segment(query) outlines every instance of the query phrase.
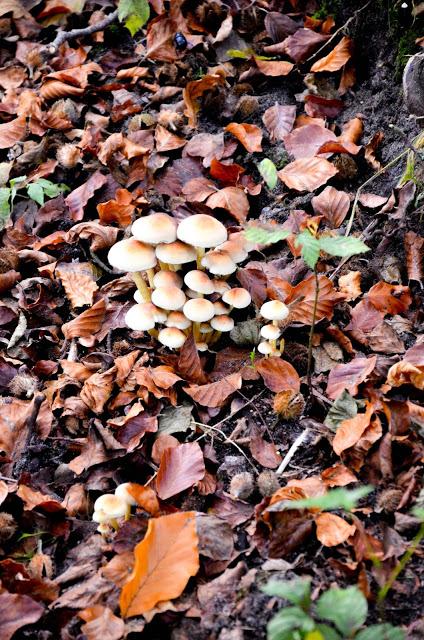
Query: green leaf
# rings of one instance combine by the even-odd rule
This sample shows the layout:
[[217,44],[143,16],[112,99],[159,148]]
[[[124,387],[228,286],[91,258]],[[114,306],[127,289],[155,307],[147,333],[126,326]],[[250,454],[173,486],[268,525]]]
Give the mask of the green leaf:
[[322,594],[317,603],[317,612],[319,617],[333,622],[339,631],[344,635],[349,637],[365,623],[368,611],[368,606],[366,598],[360,590],[356,587],[350,587],[345,589],[333,588]]
[[11,179],[9,183],[11,188],[11,194],[10,203],[11,207],[13,207],[13,203],[17,192],[19,188],[19,187],[15,186],[18,185],[26,180],[26,176],[25,175],[23,176],[19,176],[15,178]]
[[300,245],[302,249],[301,255],[306,264],[312,269],[314,269],[318,260],[320,252],[320,242],[308,231],[306,230],[298,234],[295,245],[299,246]]
[[3,186],[0,190],[0,228],[3,228],[9,217],[11,212],[10,200],[11,190]]
[[266,184],[269,189],[274,189],[278,183],[278,179],[277,170],[273,162],[270,159],[266,158],[259,163],[258,168],[259,172],[264,180]]
[[364,486],[351,490],[341,487],[333,489],[321,496],[316,496],[308,498],[296,500],[283,500],[275,503],[266,510],[271,511],[281,511],[287,509],[317,508],[324,511],[339,509],[343,509],[349,511],[356,507],[358,501],[370,493],[374,488],[370,486]]
[[250,242],[260,244],[265,244],[276,243],[287,238],[287,237],[291,235],[291,231],[280,229],[282,228],[271,229],[257,225],[252,225],[246,229],[244,233],[246,238]]
[[334,431],[337,429],[341,422],[347,419],[350,419],[356,416],[358,411],[358,405],[355,399],[351,396],[349,392],[345,389],[335,401],[332,405],[325,419],[324,424]]
[[322,237],[319,241],[320,248],[331,256],[344,257],[350,257],[350,256],[366,252],[370,250],[360,239],[352,236],[344,237],[346,236],[339,236],[335,237]]
[[267,626],[267,636],[268,640],[291,640],[293,637],[292,632],[295,630],[300,630],[306,632],[314,630],[315,626],[313,619],[309,616],[299,607],[289,607],[281,610],[271,620]]
[[53,198],[58,196],[61,192],[65,191],[69,191],[69,187],[62,183],[54,183],[50,181],[43,178],[41,178],[35,183],[42,186],[44,192],[49,198]]
[[237,49],[228,49],[226,53],[226,55],[230,58],[249,59],[254,52],[252,49],[241,50]]
[[119,0],[118,9],[118,17],[121,22],[125,20],[125,26],[130,32],[132,36],[148,21],[150,14],[150,8],[147,0]]
[[42,186],[39,182],[31,183],[27,187],[27,192],[29,197],[40,205],[42,206],[44,203],[44,190]]
[[158,435],[169,434],[180,432],[184,432],[190,429],[194,430],[195,426],[193,421],[192,414],[193,407],[189,405],[181,405],[183,406],[172,407],[168,407],[159,415],[158,422]]
[[310,605],[311,584],[311,580],[309,577],[305,577],[287,581],[271,580],[262,588],[262,591],[268,595],[280,597],[306,610]]
[[416,499],[415,505],[411,511],[413,515],[421,521],[424,522],[424,488],[422,489],[421,489],[419,494]]
[[316,627],[317,629],[321,634],[324,639],[325,640],[341,640],[340,635],[331,627],[325,624],[317,624]]
[[397,627],[394,627],[390,624],[386,623],[384,624],[373,625],[361,631],[355,636],[355,640],[405,640],[405,633],[402,629]]

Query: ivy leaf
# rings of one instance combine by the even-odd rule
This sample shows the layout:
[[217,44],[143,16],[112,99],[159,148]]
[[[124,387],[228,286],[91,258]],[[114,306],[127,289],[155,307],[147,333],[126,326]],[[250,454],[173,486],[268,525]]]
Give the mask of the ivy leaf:
[[299,234],[296,239],[296,245],[301,247],[301,254],[304,261],[311,269],[314,269],[318,260],[320,252],[320,241],[315,238],[309,231],[305,230]]
[[261,244],[265,244],[276,243],[287,238],[291,234],[290,231],[285,230],[277,228],[278,229],[270,229],[257,225],[253,225],[245,230],[245,236],[248,241],[254,243]]
[[3,228],[7,221],[9,217],[11,212],[10,201],[11,190],[6,187],[2,187],[4,188],[0,188],[0,228]]
[[45,205],[44,204],[44,191],[42,185],[38,182],[28,184],[27,189],[27,193],[29,197],[41,206]]
[[125,26],[130,32],[132,37],[148,20],[150,15],[150,8],[147,0],[119,0],[118,9],[118,17],[121,22],[125,20]]
[[311,579],[308,577],[285,581],[270,580],[261,590],[268,595],[282,598],[297,606],[307,609],[310,605],[311,585]]
[[333,588],[322,594],[317,603],[317,612],[320,618],[332,621],[339,631],[346,637],[352,637],[357,630],[365,623],[368,611],[368,606],[366,598],[357,587],[350,587],[345,589]]
[[320,248],[330,255],[340,257],[348,257],[365,252],[370,250],[370,248],[358,238],[351,236],[346,237],[344,236],[339,236],[335,237],[322,237],[319,242]]
[[316,496],[308,498],[296,500],[281,500],[268,507],[267,511],[280,511],[286,509],[302,509],[317,508],[323,511],[328,511],[338,509],[342,509],[349,511],[356,507],[358,501],[370,493],[374,489],[370,486],[364,486],[354,489],[336,488],[321,496]]
[[277,186],[278,180],[277,170],[273,162],[270,159],[266,158],[259,163],[258,168],[259,172],[264,180],[268,188],[272,190]]

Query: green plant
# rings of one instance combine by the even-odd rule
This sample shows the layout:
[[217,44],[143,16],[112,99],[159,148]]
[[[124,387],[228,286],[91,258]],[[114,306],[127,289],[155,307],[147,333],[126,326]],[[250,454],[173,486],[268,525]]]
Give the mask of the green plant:
[[124,22],[125,26],[130,32],[132,36],[147,22],[150,16],[150,9],[148,0],[119,0],[118,7],[118,17],[121,22]]
[[277,186],[278,180],[277,170],[275,165],[269,158],[264,158],[258,165],[258,169],[261,176],[264,180],[268,188],[272,190]]
[[366,598],[356,586],[345,588],[331,588],[322,594],[313,606],[311,600],[311,580],[308,576],[288,581],[271,580],[262,590],[268,595],[276,596],[288,601],[292,606],[282,608],[271,620],[267,626],[267,634],[268,640],[338,640],[354,638],[358,640],[404,640],[405,636],[403,630],[386,623],[373,625],[363,629],[368,613],[368,606]]
[[69,187],[63,183],[56,184],[43,178],[40,178],[34,182],[27,183],[27,176],[20,176],[9,180],[9,186],[0,188],[0,228],[4,227],[12,212],[15,198],[17,195],[18,190],[25,188],[28,197],[41,206],[44,204],[46,198],[53,198],[66,191],[69,191]]

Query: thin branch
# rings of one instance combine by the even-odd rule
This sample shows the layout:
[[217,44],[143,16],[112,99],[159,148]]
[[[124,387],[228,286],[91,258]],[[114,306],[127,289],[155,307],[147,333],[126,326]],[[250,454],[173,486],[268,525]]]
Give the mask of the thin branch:
[[286,455],[280,464],[276,472],[277,475],[281,475],[284,471],[290,462],[297,450],[303,443],[307,438],[310,430],[308,426],[296,439],[291,446]]
[[89,35],[105,29],[109,25],[118,17],[118,10],[116,10],[101,20],[101,21],[83,28],[75,29],[68,31],[59,31],[53,42],[46,46],[47,52],[51,55],[55,54],[59,48],[65,41]]

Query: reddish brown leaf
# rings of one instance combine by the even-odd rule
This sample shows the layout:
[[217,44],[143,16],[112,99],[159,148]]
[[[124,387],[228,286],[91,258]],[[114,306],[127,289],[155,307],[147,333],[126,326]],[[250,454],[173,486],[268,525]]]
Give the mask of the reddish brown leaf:
[[412,297],[409,288],[405,286],[391,284],[381,281],[375,285],[368,291],[367,298],[369,301],[376,309],[384,314],[394,315],[404,313],[409,307],[412,301]]
[[21,279],[21,275],[19,272],[12,270],[0,274],[0,295],[8,291]]
[[347,449],[354,446],[358,442],[370,423],[374,408],[372,405],[368,404],[365,413],[358,413],[355,417],[343,421],[339,426],[333,440],[333,448],[336,454],[339,455]]
[[240,373],[234,373],[216,382],[203,385],[194,385],[189,387],[185,387],[184,390],[194,401],[204,406],[211,407],[218,407],[222,406],[229,396],[242,387],[242,378]]
[[361,287],[361,271],[349,271],[344,275],[339,277],[338,283],[340,292],[344,295],[347,302],[352,301],[358,298],[362,294]]
[[277,451],[274,443],[266,441],[263,437],[260,430],[256,425],[252,425],[250,432],[250,450],[253,457],[264,467],[272,469],[277,468],[281,461],[281,456]]
[[151,487],[145,486],[140,485],[136,483],[130,483],[128,487],[128,491],[134,498],[139,506],[143,508],[146,512],[154,516],[158,514],[160,510],[160,505],[155,493]]
[[132,214],[135,210],[135,206],[132,202],[132,195],[127,189],[117,189],[115,196],[115,198],[99,204],[97,205],[97,209],[100,221],[104,224],[115,223],[122,227],[126,227],[130,224]]
[[196,442],[181,444],[176,447],[167,448],[162,455],[157,477],[156,480],[156,489],[160,498],[164,500],[177,494],[191,487],[197,482],[202,479],[205,473],[205,468],[202,450]]
[[206,381],[206,377],[200,360],[199,353],[196,346],[192,332],[190,333],[180,351],[179,357],[177,365],[177,370],[185,380],[199,384],[204,384]]
[[363,131],[363,122],[361,118],[357,116],[349,121],[343,125],[341,134],[338,139],[342,142],[346,142],[347,141],[356,144],[360,139],[362,135]]
[[276,393],[287,390],[291,390],[297,393],[300,389],[300,378],[293,366],[281,358],[277,357],[262,358],[257,364],[256,367],[263,379],[266,386],[272,391]]
[[254,57],[255,63],[257,67],[261,73],[267,76],[277,77],[284,76],[288,75],[294,67],[293,63],[285,61],[271,61],[263,60],[257,57]]
[[332,72],[337,71],[343,67],[350,58],[352,54],[352,40],[348,37],[344,36],[340,42],[336,46],[328,55],[316,61],[311,68],[311,72]]
[[56,500],[51,496],[32,489],[24,484],[20,484],[16,493],[24,503],[26,510],[30,511],[36,508],[40,508],[49,513],[55,513],[63,510],[61,503]]
[[206,202],[209,207],[213,209],[218,208],[225,208],[238,222],[243,223],[246,219],[249,212],[249,202],[245,193],[242,189],[230,186],[222,189],[210,195]]
[[84,385],[80,393],[80,396],[83,401],[94,413],[99,414],[103,411],[104,407],[110,396],[112,391],[116,376],[116,368],[115,366],[106,371],[93,374],[89,379],[85,381]]
[[14,144],[19,141],[22,140],[25,135],[26,131],[26,118],[23,116],[21,116],[7,123],[0,124],[0,149],[7,149],[13,147]]
[[[312,323],[315,297],[315,277],[311,275],[290,290],[289,294],[285,301],[287,303],[292,303],[290,310],[290,320],[293,322],[298,322],[309,325]],[[318,275],[319,287],[318,302],[316,312],[316,322],[326,317],[329,321],[332,318],[335,305],[345,298],[337,293],[331,281],[326,276]]]
[[201,133],[194,136],[189,140],[184,150],[184,155],[187,154],[191,156],[203,158],[203,166],[208,167],[210,166],[213,159],[219,160],[223,157],[225,150],[224,136],[223,131],[217,134]]
[[101,299],[90,308],[82,313],[73,320],[63,325],[62,326],[62,331],[65,336],[65,338],[70,339],[77,337],[83,337],[87,338],[93,335],[100,329],[105,316],[106,306],[104,299]]
[[382,166],[381,162],[376,158],[376,152],[382,141],[384,137],[384,133],[381,131],[377,131],[373,136],[369,142],[365,145],[365,149],[364,154],[365,154],[365,158],[369,165],[376,171],[381,170]]
[[278,172],[279,179],[289,188],[299,191],[313,191],[323,185],[331,178],[338,173],[338,170],[329,162],[323,158],[314,158],[302,158],[290,163]]
[[374,369],[377,361],[377,356],[372,356],[369,358],[360,357],[358,356],[348,363],[336,365],[330,372],[327,387],[327,394],[329,398],[336,399],[341,394],[344,389],[348,390],[351,395],[355,396],[358,392],[358,386],[367,379]]
[[80,307],[87,305],[92,305],[94,293],[99,289],[94,280],[94,275],[90,263],[60,263],[56,268],[55,272],[59,277],[65,290],[67,296],[73,308]]
[[296,32],[277,45],[272,45],[264,48],[264,52],[271,54],[277,53],[276,47],[279,48],[278,53],[287,53],[288,56],[297,63],[305,60],[317,49],[326,42],[329,36],[325,35],[319,34],[309,29],[302,29],[297,30]]
[[78,224],[72,227],[69,232],[69,241],[74,242],[79,238],[90,240],[90,247],[92,251],[97,251],[106,249],[116,242],[118,234],[118,229],[110,226],[103,225],[96,221],[91,221]]
[[333,187],[327,186],[318,196],[312,197],[312,204],[315,214],[323,215],[333,228],[338,228],[345,219],[350,207],[350,199],[347,193],[343,191],[339,191]]
[[406,260],[408,275],[408,279],[416,281],[422,285],[422,281],[424,277],[423,268],[424,242],[424,238],[411,231],[409,231],[405,234],[404,241],[406,256]]
[[336,546],[345,542],[355,533],[356,529],[355,525],[349,525],[343,518],[331,513],[321,513],[315,516],[316,534],[318,539],[324,546],[329,547]]
[[327,487],[336,487],[345,486],[352,483],[357,482],[356,476],[344,465],[339,462],[331,467],[326,469],[321,473],[321,477],[323,481]]
[[187,198],[188,202],[202,202],[208,198],[212,194],[216,193],[216,187],[214,183],[210,180],[205,177],[199,177],[188,181],[184,186],[182,192]]
[[249,153],[260,152],[262,151],[261,140],[262,142],[262,132],[260,128],[254,125],[244,123],[240,124],[240,123],[233,122],[226,126],[225,130],[229,132],[236,137]]
[[0,69],[0,86],[6,90],[10,89],[14,89],[22,85],[22,83],[26,80],[27,76],[26,71],[22,67],[14,66],[9,67]]
[[2,613],[1,628],[0,636],[2,640],[10,640],[17,630],[24,626],[35,623],[40,619],[44,612],[44,608],[40,603],[36,602],[27,595],[11,594],[4,590],[0,594],[0,609]]
[[267,109],[263,115],[262,120],[269,133],[270,139],[272,142],[279,141],[283,141],[286,135],[292,131],[294,122],[296,115],[296,106],[281,105],[277,103],[275,105]]
[[123,620],[114,615],[110,608],[100,605],[95,605],[84,609],[77,614],[85,621],[81,629],[88,640],[115,640],[119,640],[125,635],[125,624]]
[[239,165],[235,163],[231,163],[227,164],[218,160],[215,158],[211,160],[210,169],[210,175],[224,184],[224,185],[233,186],[237,184],[241,176],[245,171],[245,169]]
[[162,125],[158,124],[155,129],[156,150],[160,153],[177,149],[183,147],[187,142],[185,139],[172,133]]
[[95,171],[86,182],[76,189],[71,192],[65,199],[66,204],[69,207],[71,220],[78,221],[83,220],[84,214],[84,209],[89,199],[91,199],[96,191],[102,187],[107,181],[107,177],[98,171]]
[[325,142],[337,139],[334,133],[327,129],[315,124],[311,124],[297,128],[284,138],[284,144],[287,152],[297,159],[304,158],[309,158],[315,156],[320,148]]
[[183,97],[185,104],[185,110],[184,112],[188,119],[189,126],[193,128],[197,126],[197,114],[200,109],[199,101],[203,94],[217,86],[225,84],[225,76],[218,73],[216,74],[208,74],[204,76],[199,80],[191,81],[187,83],[183,91]]
[[242,286],[249,291],[253,301],[258,307],[267,299],[267,278],[264,272],[260,269],[246,267],[237,271],[237,278]]
[[335,118],[340,112],[344,108],[344,104],[341,100],[325,98],[321,96],[313,94],[305,95],[305,111],[308,116],[323,118]]

